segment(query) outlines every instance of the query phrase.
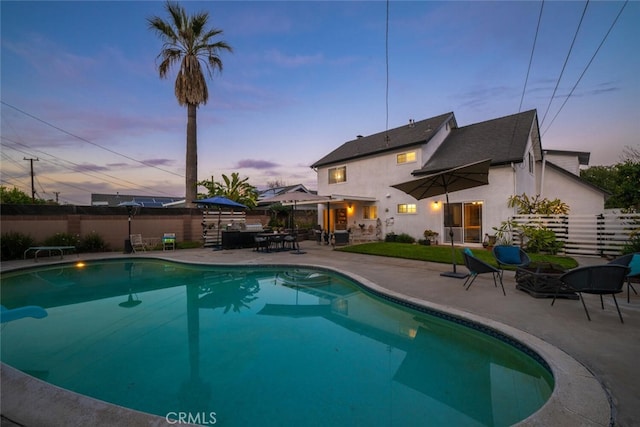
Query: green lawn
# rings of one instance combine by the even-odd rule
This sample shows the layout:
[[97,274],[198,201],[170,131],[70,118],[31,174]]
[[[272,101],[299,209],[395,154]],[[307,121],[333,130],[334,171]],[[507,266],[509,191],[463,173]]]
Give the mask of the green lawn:
[[[452,263],[451,246],[437,245],[428,246],[416,244],[381,242],[373,242],[341,247],[337,247],[336,250],[347,252],[381,256],[393,257],[411,259],[441,263]],[[540,262],[538,261],[551,262],[561,265],[565,269],[570,269],[578,266],[577,261],[570,257],[564,256],[536,254],[528,253],[532,262]],[[484,249],[471,249],[474,256],[494,266],[498,266],[490,250]],[[456,264],[464,265],[464,263],[460,247],[455,247]]]

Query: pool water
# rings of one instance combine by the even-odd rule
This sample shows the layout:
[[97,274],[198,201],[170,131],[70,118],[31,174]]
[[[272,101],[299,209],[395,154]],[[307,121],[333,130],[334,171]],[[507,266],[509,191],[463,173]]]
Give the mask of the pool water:
[[44,319],[24,318],[2,324],[1,360],[24,372],[61,387],[116,404],[157,415],[188,414],[203,424],[230,426],[369,425],[400,426],[423,425],[508,426],[527,417],[544,405],[553,390],[553,378],[547,367],[533,356],[496,337],[437,316],[391,303],[368,292],[343,275],[324,269],[261,266],[229,267],[194,265],[152,259],[89,261],[83,267],[68,264],[4,273],[0,287],[2,304],[8,309],[32,305],[44,307],[48,314]]

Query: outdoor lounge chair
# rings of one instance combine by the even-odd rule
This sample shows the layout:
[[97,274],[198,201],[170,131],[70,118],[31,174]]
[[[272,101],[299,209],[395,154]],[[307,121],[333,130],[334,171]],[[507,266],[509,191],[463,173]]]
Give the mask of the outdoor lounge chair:
[[[613,264],[599,265],[580,267],[574,269],[560,276],[559,280],[569,289],[577,293],[581,301],[589,321],[591,321],[582,293],[599,295],[602,309],[604,309],[602,295],[611,294],[617,309],[620,320],[624,324],[615,295],[621,292],[629,270],[628,266]],[[553,307],[560,288],[558,288],[551,304]]]
[[638,294],[636,290],[631,283],[632,281],[636,282],[640,281],[640,253],[637,252],[624,255],[613,260],[608,263],[611,264],[627,266],[631,269],[630,270],[627,276],[627,302],[630,303],[630,289],[637,295]]
[[531,263],[530,259],[524,250],[517,246],[509,245],[498,245],[493,247],[492,253],[498,264],[498,268],[502,277],[504,271],[503,266],[520,267],[525,267]]
[[146,244],[143,239],[141,234],[131,234],[130,237],[130,242],[133,253],[135,253],[139,251],[146,251]]
[[473,256],[472,252],[467,247],[463,251],[463,255],[466,268],[468,269],[470,273],[463,284],[463,288],[465,285],[467,291],[478,275],[486,273],[492,273],[494,284],[497,288],[496,274],[501,284],[503,295],[506,295],[502,280],[502,276],[498,269]]

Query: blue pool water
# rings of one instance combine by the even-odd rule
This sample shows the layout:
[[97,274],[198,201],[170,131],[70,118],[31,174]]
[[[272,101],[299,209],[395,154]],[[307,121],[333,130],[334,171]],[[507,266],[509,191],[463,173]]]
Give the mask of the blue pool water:
[[186,264],[152,259],[89,261],[83,267],[67,264],[2,274],[1,302],[8,310],[26,306],[41,306],[48,312],[46,318],[24,318],[2,323],[1,361],[49,383],[112,403],[158,415],[188,413],[206,423],[224,426],[374,425],[393,426],[430,425],[507,426],[525,418],[544,405],[553,390],[553,378],[545,364],[528,351],[514,347],[501,338],[420,310],[396,304],[370,293],[343,275],[323,269],[284,267],[227,267]]

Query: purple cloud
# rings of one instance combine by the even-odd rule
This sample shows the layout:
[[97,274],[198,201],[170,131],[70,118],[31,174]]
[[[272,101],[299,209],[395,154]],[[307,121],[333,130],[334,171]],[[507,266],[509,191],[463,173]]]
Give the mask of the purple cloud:
[[244,159],[246,160],[241,160],[236,164],[235,168],[242,168],[263,169],[268,169],[275,168],[281,165],[271,162],[262,160]]

